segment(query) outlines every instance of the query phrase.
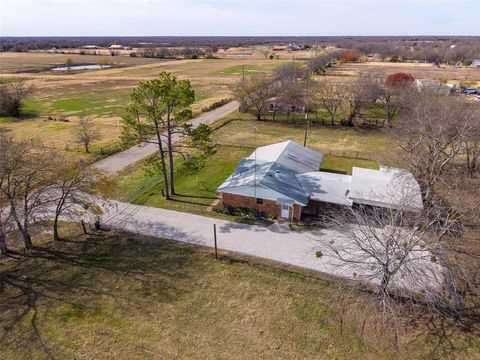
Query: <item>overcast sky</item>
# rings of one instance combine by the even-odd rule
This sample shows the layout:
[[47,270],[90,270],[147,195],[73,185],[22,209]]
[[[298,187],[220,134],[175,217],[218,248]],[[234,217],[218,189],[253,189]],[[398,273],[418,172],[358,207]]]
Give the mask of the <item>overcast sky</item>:
[[242,0],[0,0],[0,36],[34,36],[147,35],[288,35],[480,35],[480,0],[307,0],[262,0],[258,1]]

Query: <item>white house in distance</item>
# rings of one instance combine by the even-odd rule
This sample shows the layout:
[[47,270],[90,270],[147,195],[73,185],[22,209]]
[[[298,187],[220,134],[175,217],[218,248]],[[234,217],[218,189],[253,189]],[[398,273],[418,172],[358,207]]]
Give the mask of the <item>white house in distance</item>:
[[132,49],[128,46],[125,46],[117,44],[114,44],[110,46],[109,49],[114,50],[129,50]]
[[413,175],[402,169],[381,166],[379,170],[353,167],[352,175],[347,175],[320,171],[323,155],[318,152],[291,141],[286,141],[257,148],[249,157],[242,159],[233,174],[217,189],[224,205],[235,207],[255,209],[273,216],[290,220],[299,220],[303,214],[318,216],[325,205],[332,204],[343,206],[353,206],[357,204],[412,211],[420,211],[423,207],[419,185]]

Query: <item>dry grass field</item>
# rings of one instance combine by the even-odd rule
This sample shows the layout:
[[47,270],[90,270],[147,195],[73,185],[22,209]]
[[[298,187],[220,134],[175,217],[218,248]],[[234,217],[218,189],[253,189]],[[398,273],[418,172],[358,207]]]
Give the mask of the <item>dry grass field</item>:
[[[47,146],[65,150],[70,155],[87,158],[91,161],[103,156],[102,149],[108,152],[117,146],[121,113],[129,98],[129,94],[139,81],[153,79],[160,71],[170,71],[180,78],[191,80],[196,92],[196,100],[192,110],[198,112],[219,100],[231,97],[231,87],[244,75],[249,76],[263,72],[270,72],[280,65],[292,61],[293,56],[301,63],[319,52],[311,51],[292,52],[280,51],[280,59],[267,60],[261,51],[271,50],[271,46],[251,48],[232,48],[218,53],[219,59],[158,60],[125,56],[103,56],[33,52],[27,53],[0,53],[0,82],[10,81],[15,78],[22,78],[35,89],[25,103],[25,115],[20,119],[0,118],[0,129],[22,139],[33,139]],[[403,63],[368,63],[340,64],[328,70],[327,76],[347,81],[364,72],[373,72],[381,76],[400,71],[410,72],[417,78],[425,79],[431,78],[453,83],[467,83],[471,85],[480,83],[480,69],[443,67],[437,68],[427,64]],[[338,152],[363,152],[366,157],[376,159],[383,149],[364,150],[360,143],[369,144],[368,135],[355,131],[350,135],[318,146],[321,151],[331,150]],[[87,157],[75,142],[73,128],[80,116],[92,116],[103,138],[93,144],[92,153]],[[52,66],[63,65],[67,57],[71,57],[75,64],[98,64],[102,59],[115,62],[113,68],[68,73],[50,71]],[[234,129],[227,132],[218,132],[224,141],[234,141],[237,133]],[[311,146],[317,146],[316,140],[312,138]],[[369,136],[375,141],[376,135]],[[272,142],[274,138],[264,140]],[[240,128],[238,133],[245,132]]]
[[[46,146],[64,150],[71,155],[87,158],[92,161],[102,156],[101,149],[110,150],[117,142],[120,131],[120,119],[122,111],[129,99],[129,94],[139,81],[152,79],[162,71],[169,71],[181,78],[190,80],[196,92],[196,101],[192,108],[196,113],[215,102],[231,96],[230,91],[231,87],[242,75],[240,70],[244,64],[246,76],[263,71],[271,71],[283,61],[255,59],[242,60],[232,59],[193,60],[180,60],[164,61],[153,59],[134,58],[122,56],[110,57],[87,55],[40,53],[0,53],[0,81],[10,81],[15,78],[24,79],[34,90],[25,103],[24,116],[20,119],[0,118],[0,130],[22,139],[33,139]],[[81,116],[92,116],[103,138],[93,144],[92,153],[87,156],[75,142],[73,127]],[[113,68],[89,71],[72,72],[70,75],[65,72],[56,73],[49,70],[52,66],[63,65],[67,57],[71,57],[75,64],[98,64],[101,59],[112,60],[116,64]]]
[[401,63],[379,62],[366,62],[364,63],[353,63],[339,64],[328,71],[328,75],[340,78],[347,77],[355,77],[362,73],[372,73],[381,77],[386,78],[388,74],[399,72],[406,72],[410,73],[417,79],[433,79],[458,85],[462,83],[467,83],[471,86],[480,85],[480,69],[467,67],[456,68],[452,66],[442,65],[441,69],[430,64],[420,63]]
[[[195,246],[130,234],[102,232],[85,236],[68,235],[68,230],[64,235],[65,240],[58,244],[44,242],[28,256],[13,254],[11,258],[1,259],[3,292],[0,298],[0,358],[7,360],[26,359],[339,359],[437,359],[445,358],[474,359],[478,355],[479,339],[475,335],[454,327],[447,321],[415,319],[404,323],[400,333],[400,352],[395,347],[392,332],[377,325],[374,313],[367,311],[359,300],[362,295],[339,288],[334,282],[319,279],[290,268],[278,269],[279,265],[221,252],[221,260],[215,261],[211,250]],[[81,230],[73,226],[74,235]]]

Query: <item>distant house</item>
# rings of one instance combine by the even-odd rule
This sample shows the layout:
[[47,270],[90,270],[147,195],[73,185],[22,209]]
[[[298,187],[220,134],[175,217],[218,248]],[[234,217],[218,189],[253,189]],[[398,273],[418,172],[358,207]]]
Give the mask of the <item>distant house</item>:
[[374,54],[370,54],[368,57],[374,61],[382,61],[382,55],[379,53],[372,53]]
[[266,101],[264,106],[266,111],[270,113],[281,112],[303,114],[306,112],[306,106],[303,102],[299,100],[295,100],[287,101],[282,99],[278,97],[273,97]]
[[304,215],[318,216],[326,205],[331,204],[343,206],[353,206],[357,204],[396,209],[404,209],[407,202],[409,211],[417,211],[423,208],[422,198],[419,185],[411,174],[401,169],[381,167],[379,171],[354,167],[351,176],[342,174],[320,171],[323,158],[322,154],[291,141],[287,141],[257,148],[249,157],[242,159],[233,174],[217,189],[225,206],[255,209],[269,215],[290,220],[298,220]]
[[438,94],[443,95],[448,95],[452,94],[455,90],[455,86],[452,84],[446,84],[437,80],[431,79],[425,79],[423,80],[415,80],[415,84],[418,90],[421,91],[426,89],[435,90]]
[[476,68],[480,67],[480,59],[478,60],[473,60],[471,65],[469,66],[472,67]]
[[300,46],[295,43],[292,43],[287,45],[287,50],[290,51],[299,51],[301,50]]
[[101,47],[97,45],[86,45],[81,47],[84,49],[100,49]]
[[109,46],[109,49],[114,50],[130,50],[131,48],[132,47],[120,45],[116,44]]

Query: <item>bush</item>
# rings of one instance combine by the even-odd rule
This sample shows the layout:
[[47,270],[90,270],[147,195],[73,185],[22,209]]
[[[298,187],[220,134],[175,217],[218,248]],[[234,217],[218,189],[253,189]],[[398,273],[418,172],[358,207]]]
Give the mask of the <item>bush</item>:
[[315,256],[318,258],[322,257],[323,255],[322,251],[319,250],[315,252]]
[[349,51],[342,53],[342,55],[340,57],[340,62],[345,63],[350,62],[354,62],[359,61],[361,55],[359,52],[355,51]]
[[217,101],[211,104],[210,106],[202,108],[202,112],[206,112],[220,107],[232,101],[232,99],[228,98],[226,98],[219,101]]
[[399,72],[400,73],[396,73],[388,75],[385,81],[385,84],[389,86],[404,86],[409,85],[414,82],[415,79],[414,79],[413,75],[409,73]]

